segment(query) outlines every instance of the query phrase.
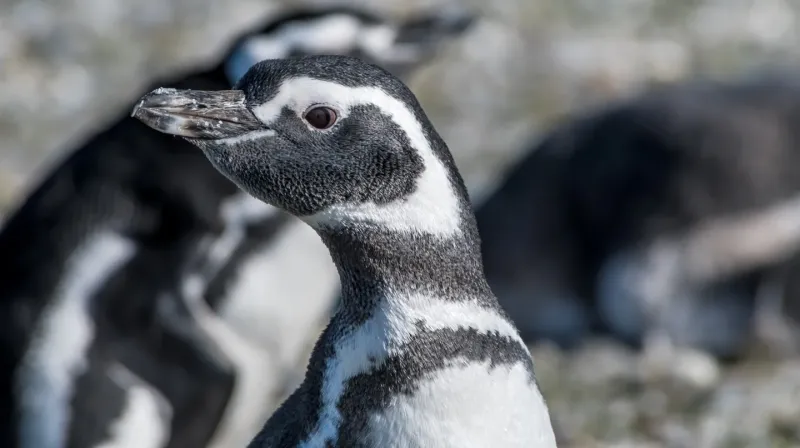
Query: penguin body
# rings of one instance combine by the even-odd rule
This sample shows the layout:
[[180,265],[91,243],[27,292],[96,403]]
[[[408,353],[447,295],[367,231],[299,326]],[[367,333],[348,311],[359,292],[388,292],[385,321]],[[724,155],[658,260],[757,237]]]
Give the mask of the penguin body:
[[[606,329],[632,343],[639,345],[653,328],[660,327],[675,343],[701,349],[723,358],[740,355],[752,333],[757,291],[764,275],[800,248],[800,220],[797,216],[800,183],[789,167],[800,161],[795,147],[800,138],[793,123],[800,117],[800,86],[790,81],[770,77],[729,83],[697,81],[661,87],[564,120],[543,138],[523,161],[512,169],[485,209],[492,214],[477,212],[488,256],[487,271],[507,252],[518,267],[512,274],[499,272],[488,279],[500,291],[522,285],[523,293],[497,295],[513,315],[516,306],[533,315],[548,315],[542,308],[567,296],[570,306],[557,332],[579,340],[594,329]],[[553,330],[532,319],[533,333],[553,339]],[[523,209],[547,211],[538,222],[517,215]],[[554,290],[551,302],[537,299],[533,292],[540,288]],[[525,243],[509,247],[518,238]]]
[[[292,240],[313,241],[313,232],[298,235],[286,214],[244,195],[208,164],[203,155],[186,142],[156,132],[126,115],[70,153],[5,221],[0,238],[0,265],[8,275],[0,279],[4,322],[2,331],[4,422],[1,445],[40,448],[124,447],[141,441],[126,424],[137,425],[142,414],[154,421],[152,447],[235,446],[247,443],[271,409],[269,402],[282,392],[288,372],[302,357],[302,345],[313,338],[313,327],[331,306],[337,285],[323,245],[309,246],[308,261],[298,260],[290,266],[303,270],[318,264],[322,281],[318,290],[302,290],[309,282],[282,270],[263,275],[256,268],[281,269],[281,253],[262,255],[287,234]],[[217,66],[158,82],[187,89],[226,89],[243,65],[271,55],[264,48],[280,48],[286,55],[331,51],[326,45],[347,24],[340,51],[379,55],[375,51],[392,52],[395,38],[426,34],[423,20],[427,17],[430,42],[460,33],[462,25],[437,22],[437,13],[402,24],[350,8],[325,8],[279,16],[267,26],[244,34],[229,50],[225,61]],[[433,54],[421,51],[405,59],[386,54],[397,70],[409,70]],[[261,305],[287,301],[293,290],[308,301],[301,316],[289,307]],[[274,329],[251,325],[253,317],[273,320]],[[93,389],[117,391],[92,399]],[[278,327],[289,319],[298,319],[296,328]],[[417,46],[418,50],[431,43],[422,38]],[[253,285],[266,287],[253,294]],[[324,24],[324,33],[312,31]]]
[[407,86],[385,70],[350,56],[312,56],[260,62],[251,68],[232,90],[203,92],[160,88],[141,98],[132,115],[157,130],[185,138],[205,153],[212,165],[248,194],[297,216],[316,231],[329,250],[342,280],[342,300],[315,346],[304,382],[267,421],[249,447],[337,446],[458,447],[505,446],[555,448],[556,444],[547,408],[536,383],[532,359],[525,344],[495,298],[484,277],[479,238],[467,191],[450,153]]

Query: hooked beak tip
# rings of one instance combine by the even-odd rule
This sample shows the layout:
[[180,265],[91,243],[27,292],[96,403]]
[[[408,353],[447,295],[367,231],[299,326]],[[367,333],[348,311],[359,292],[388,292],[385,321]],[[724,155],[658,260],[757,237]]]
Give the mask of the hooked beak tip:
[[219,139],[238,136],[254,130],[264,129],[264,125],[247,109],[244,93],[238,90],[205,91],[183,90],[168,88],[159,88],[143,96],[132,109],[131,116],[157,131],[168,134],[197,139]]

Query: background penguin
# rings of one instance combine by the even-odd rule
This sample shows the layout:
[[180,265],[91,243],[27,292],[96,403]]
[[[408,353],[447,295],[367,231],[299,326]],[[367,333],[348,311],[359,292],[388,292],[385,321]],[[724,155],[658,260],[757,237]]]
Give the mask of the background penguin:
[[313,56],[264,61],[252,67],[231,91],[156,90],[143,97],[132,114],[157,130],[186,138],[205,153],[212,165],[252,196],[285,209],[315,229],[330,251],[342,278],[342,300],[314,350],[304,382],[268,421],[249,447],[329,446],[556,447],[549,413],[535,381],[532,359],[525,344],[493,295],[484,277],[477,230],[466,188],[449,151],[409,89],[382,69],[354,58],[338,56]]
[[[81,417],[70,412],[78,397],[75,393],[76,383],[88,392],[91,388],[82,377],[99,375],[88,369],[109,365],[99,358],[103,352],[116,354],[121,350],[116,344],[150,345],[168,348],[172,339],[201,352],[211,351],[211,345],[196,343],[206,337],[192,318],[157,314],[161,300],[180,302],[160,292],[178,278],[164,267],[181,259],[181,250],[206,231],[197,212],[190,214],[185,197],[202,193],[205,187],[212,193],[229,188],[228,183],[214,178],[201,179],[192,172],[192,159],[173,147],[161,154],[149,151],[148,137],[131,133],[118,133],[112,128],[69,157],[8,220],[0,237],[1,265],[6,273],[0,281],[2,297],[4,380],[3,388],[9,420],[4,419],[4,446],[64,447],[67,425],[79,425]],[[191,395],[195,397],[217,397],[217,408],[224,406],[233,380],[233,371],[215,363],[213,355],[205,353],[194,362],[194,370],[161,392],[166,396],[196,379],[228,377],[222,384],[201,384]],[[125,401],[108,400],[105,412],[94,414],[110,424],[123,414]],[[145,374],[141,369],[153,366],[146,364],[125,365],[134,374]],[[202,421],[189,425],[211,430]],[[139,277],[139,271],[147,270],[148,277]],[[169,400],[172,407],[181,408],[181,404]],[[138,331],[142,337],[127,332],[131,329]],[[192,410],[199,413],[209,412],[205,409]],[[121,286],[114,279],[123,278]],[[220,388],[228,393],[214,392]]]
[[[521,266],[511,279],[495,276],[497,283],[509,282],[520,289],[514,295],[497,293],[513,316],[515,307],[528,308],[529,315],[566,297],[569,304],[556,309],[563,316],[556,331],[534,320],[539,335],[584,334],[593,325],[591,301],[596,299],[600,321],[620,337],[639,344],[646,334],[659,327],[676,344],[696,347],[725,358],[740,354],[751,336],[756,296],[765,274],[796,253],[800,243],[800,182],[793,169],[800,161],[800,133],[795,125],[800,119],[800,84],[761,77],[751,80],[727,83],[700,81],[662,87],[562,121],[512,172],[485,207],[494,220],[479,220],[489,258],[505,255]],[[518,214],[524,209],[547,210],[537,222]],[[543,287],[553,293],[542,301],[534,292]]]
[[[139,418],[136,406],[158,411],[162,419],[150,417],[148,432],[164,435],[153,439],[153,446],[203,446],[214,436],[219,447],[237,443],[227,436],[248,438],[247,418],[260,425],[268,398],[254,397],[257,407],[244,416],[228,415],[227,423],[232,429],[216,431],[236,383],[242,385],[241,370],[260,372],[280,373],[261,347],[249,343],[213,315],[202,300],[218,308],[237,296],[226,291],[239,280],[231,277],[249,257],[269,248],[269,240],[288,222],[286,216],[243,196],[189,144],[153,131],[125,116],[67,156],[8,219],[0,236],[0,265],[6,274],[0,279],[3,364],[3,445],[43,448],[92,446],[125,437],[125,418]],[[393,70],[402,74],[432,56],[436,41],[462,32],[472,19],[464,15],[433,12],[400,24],[359,10],[328,8],[281,16],[262,29],[249,33],[233,46],[225,63],[166,84],[190,89],[224,89],[248,63],[276,55],[264,49],[272,48],[289,55],[329,51],[332,39],[340,42],[339,50],[374,57],[384,51]],[[287,291],[278,289],[275,296],[250,296],[245,299],[256,315],[267,310],[260,302],[292,300]],[[255,378],[261,391],[269,392],[281,378]],[[313,328],[299,328],[284,337],[288,346],[292,337],[312,337]],[[330,305],[336,283],[331,281],[331,290],[317,300]],[[229,408],[246,409],[246,404],[235,403]],[[171,414],[171,428],[162,427]],[[136,439],[143,448],[148,441]]]
[[766,275],[765,284],[759,289],[756,327],[757,335],[761,340],[765,342],[768,348],[780,356],[796,357],[800,352],[800,254],[796,254],[785,263],[779,264]]
[[554,129],[539,144],[506,172],[495,190],[476,206],[476,219],[482,239],[482,250],[487,280],[504,308],[514,320],[526,341],[548,340],[568,349],[584,340],[595,327],[595,321],[589,301],[592,294],[593,281],[586,262],[588,256],[572,220],[570,203],[563,185],[568,177],[567,162],[571,154],[569,145],[554,144],[567,136],[568,132]]

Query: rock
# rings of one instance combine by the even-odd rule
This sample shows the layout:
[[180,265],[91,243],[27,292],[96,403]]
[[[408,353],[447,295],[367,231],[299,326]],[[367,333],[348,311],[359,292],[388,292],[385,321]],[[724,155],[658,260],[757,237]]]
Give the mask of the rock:
[[708,391],[717,385],[721,376],[720,368],[716,360],[708,354],[689,348],[673,347],[667,342],[663,342],[656,345],[651,345],[647,347],[639,361],[639,373],[647,383],[660,382],[669,383],[677,389],[687,389],[690,394],[700,393]]

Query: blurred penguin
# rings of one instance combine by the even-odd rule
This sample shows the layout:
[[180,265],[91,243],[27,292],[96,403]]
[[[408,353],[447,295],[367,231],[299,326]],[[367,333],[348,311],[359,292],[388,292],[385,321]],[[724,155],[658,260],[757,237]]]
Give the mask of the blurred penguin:
[[[599,325],[637,346],[656,333],[672,344],[699,349],[725,359],[742,355],[752,337],[756,297],[765,274],[797,252],[800,242],[800,179],[793,171],[800,159],[800,127],[800,85],[773,77],[729,83],[698,81],[664,86],[563,121],[515,168],[486,207],[494,222],[483,224],[483,236],[489,256],[500,259],[504,254],[519,267],[512,273],[495,274],[499,297],[514,318],[526,320],[518,325],[540,337],[574,343]],[[530,217],[516,221],[527,206]]]

